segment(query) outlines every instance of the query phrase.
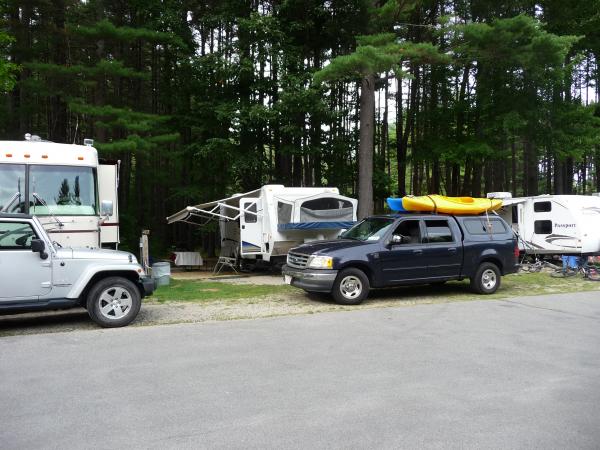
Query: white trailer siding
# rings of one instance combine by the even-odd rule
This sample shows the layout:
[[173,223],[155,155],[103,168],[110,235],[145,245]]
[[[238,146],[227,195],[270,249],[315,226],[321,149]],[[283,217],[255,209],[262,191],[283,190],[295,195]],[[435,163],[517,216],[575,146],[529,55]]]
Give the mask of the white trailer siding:
[[498,212],[508,223],[512,223],[513,228],[519,235],[519,245],[522,251],[532,254],[600,254],[600,197],[577,195],[543,195],[541,196],[506,199],[503,200],[503,208]]

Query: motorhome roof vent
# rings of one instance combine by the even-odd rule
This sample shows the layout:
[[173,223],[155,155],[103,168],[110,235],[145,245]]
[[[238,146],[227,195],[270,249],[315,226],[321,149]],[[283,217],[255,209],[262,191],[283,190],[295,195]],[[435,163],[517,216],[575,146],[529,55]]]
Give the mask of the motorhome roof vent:
[[36,141],[38,142],[43,140],[37,135],[33,135],[30,133],[26,133],[24,137],[25,140],[28,141]]
[[512,198],[512,194],[509,192],[489,192],[491,193],[487,193],[487,198],[490,199],[507,199]]
[[94,142],[94,140],[92,139],[84,139],[84,141],[83,142],[85,146],[93,146]]

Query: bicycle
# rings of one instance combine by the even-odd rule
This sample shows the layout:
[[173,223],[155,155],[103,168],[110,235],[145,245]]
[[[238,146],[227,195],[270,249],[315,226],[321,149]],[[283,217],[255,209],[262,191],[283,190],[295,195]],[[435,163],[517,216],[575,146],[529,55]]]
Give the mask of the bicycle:
[[524,272],[532,273],[536,273],[540,272],[544,268],[548,268],[557,271],[561,269],[556,265],[542,259],[536,258],[533,263],[527,262],[522,262],[520,266],[520,270]]

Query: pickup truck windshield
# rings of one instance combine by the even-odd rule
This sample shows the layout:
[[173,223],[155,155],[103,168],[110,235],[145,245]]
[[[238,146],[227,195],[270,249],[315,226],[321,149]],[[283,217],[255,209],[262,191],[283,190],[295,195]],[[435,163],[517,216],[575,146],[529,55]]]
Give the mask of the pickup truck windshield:
[[340,238],[347,239],[351,239],[363,241],[377,241],[384,235],[394,222],[394,219],[373,217],[365,219],[354,226],[347,231],[340,235]]

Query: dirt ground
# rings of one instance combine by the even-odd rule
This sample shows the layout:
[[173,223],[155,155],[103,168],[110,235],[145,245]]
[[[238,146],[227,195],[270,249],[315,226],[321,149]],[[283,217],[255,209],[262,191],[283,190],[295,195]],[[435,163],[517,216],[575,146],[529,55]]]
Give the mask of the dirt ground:
[[254,274],[226,272],[221,272],[218,276],[209,271],[175,271],[177,272],[172,272],[171,277],[178,280],[191,280],[214,281],[235,284],[274,285],[279,285],[283,284],[283,276],[270,273]]
[[[349,310],[447,302],[446,294],[459,291],[464,291],[466,287],[457,282],[436,288],[430,287],[425,290],[417,288],[407,288],[400,290],[376,291],[360,306],[344,306],[336,304],[328,296],[310,295],[300,290],[289,293],[256,298],[237,299],[233,301],[213,301],[202,303],[171,302],[162,304],[145,301],[137,318],[130,326],[142,326],[244,319],[251,319],[287,315],[310,314],[329,311]],[[89,318],[85,309],[70,310],[0,316],[0,336],[62,332],[99,328]],[[280,283],[282,282],[265,277],[264,282],[270,281]]]

